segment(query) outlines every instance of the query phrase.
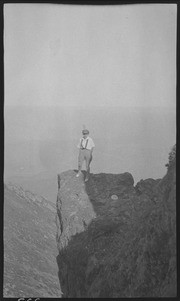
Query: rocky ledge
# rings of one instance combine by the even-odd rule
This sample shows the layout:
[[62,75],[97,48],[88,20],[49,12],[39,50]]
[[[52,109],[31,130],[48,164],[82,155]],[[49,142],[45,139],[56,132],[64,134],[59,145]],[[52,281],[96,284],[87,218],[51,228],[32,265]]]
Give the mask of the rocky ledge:
[[59,253],[57,259],[61,289],[65,298],[89,298],[156,297],[176,297],[176,291],[176,187],[176,160],[174,159],[171,163],[164,178],[155,180],[151,179],[141,180],[135,187],[133,178],[130,173],[116,174],[92,174],[88,182],[84,184],[84,174],[76,178],[76,171],[71,170],[58,175],[57,215],[56,221],[57,227],[57,242]]

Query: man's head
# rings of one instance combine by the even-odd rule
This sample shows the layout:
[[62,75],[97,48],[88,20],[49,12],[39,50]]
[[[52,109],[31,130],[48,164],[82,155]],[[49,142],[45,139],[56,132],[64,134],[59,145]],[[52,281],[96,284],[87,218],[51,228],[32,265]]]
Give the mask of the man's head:
[[86,137],[88,136],[89,132],[87,129],[83,129],[82,131],[83,137],[87,138]]

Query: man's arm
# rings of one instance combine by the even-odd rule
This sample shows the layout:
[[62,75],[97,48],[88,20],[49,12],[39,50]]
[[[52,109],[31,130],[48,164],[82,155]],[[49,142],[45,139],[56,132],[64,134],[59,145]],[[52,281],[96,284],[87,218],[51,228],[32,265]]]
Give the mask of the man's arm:
[[90,153],[92,157],[93,150],[95,146],[94,142],[91,137],[91,148]]
[[94,147],[92,147],[90,151],[90,155],[92,156],[93,151]]
[[90,156],[92,157],[93,150],[95,146],[94,142],[93,142],[92,138],[89,137],[89,141],[88,144],[90,152]]

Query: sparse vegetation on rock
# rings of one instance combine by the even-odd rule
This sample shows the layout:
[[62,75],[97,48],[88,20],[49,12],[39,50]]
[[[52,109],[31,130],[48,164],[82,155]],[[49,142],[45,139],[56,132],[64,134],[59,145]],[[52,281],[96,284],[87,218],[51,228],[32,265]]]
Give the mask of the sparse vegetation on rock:
[[172,148],[169,154],[168,158],[169,162],[165,165],[168,169],[176,160],[176,143]]

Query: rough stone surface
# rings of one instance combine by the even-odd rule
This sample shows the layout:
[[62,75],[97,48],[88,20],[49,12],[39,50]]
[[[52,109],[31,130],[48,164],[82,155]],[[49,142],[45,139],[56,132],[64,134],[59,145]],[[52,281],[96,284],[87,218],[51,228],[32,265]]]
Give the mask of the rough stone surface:
[[[109,174],[91,174],[89,181],[85,185],[83,175],[79,178],[75,177],[75,171],[68,171],[58,175],[59,190],[57,200],[57,240],[59,252],[57,259],[59,270],[59,277],[63,294],[67,298],[76,297],[99,298],[146,297],[176,297],[176,189],[176,173],[175,158],[168,168],[167,173],[163,179],[154,180],[152,179],[142,180],[134,187],[134,181],[132,175],[127,173],[117,175]],[[112,199],[111,195],[115,195],[119,198]]]
[[55,220],[56,206],[42,197],[34,194],[28,191],[24,191],[21,187],[11,184],[8,185],[4,184],[4,230],[3,234],[4,242],[4,259],[3,282],[3,294],[4,298],[38,298],[61,298],[61,293],[58,276],[58,268],[56,263],[56,259],[58,252],[56,244],[56,225]]

